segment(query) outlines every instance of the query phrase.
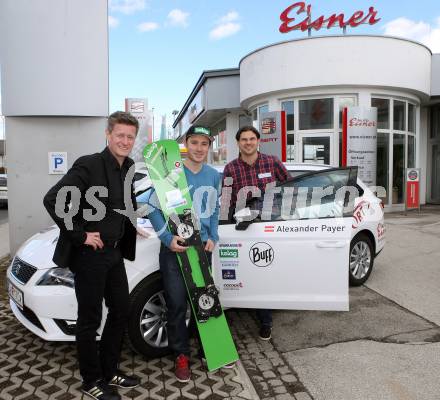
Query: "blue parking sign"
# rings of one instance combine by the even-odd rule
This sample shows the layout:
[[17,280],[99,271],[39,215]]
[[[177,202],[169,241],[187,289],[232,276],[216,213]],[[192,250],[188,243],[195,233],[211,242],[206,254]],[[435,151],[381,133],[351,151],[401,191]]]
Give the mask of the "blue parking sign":
[[49,166],[49,174],[65,174],[67,171],[67,152],[49,152],[48,156]]

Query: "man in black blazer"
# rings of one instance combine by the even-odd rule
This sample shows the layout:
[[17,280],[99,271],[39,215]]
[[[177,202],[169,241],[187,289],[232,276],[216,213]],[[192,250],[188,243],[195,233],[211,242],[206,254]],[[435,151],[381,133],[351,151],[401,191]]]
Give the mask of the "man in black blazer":
[[[133,175],[128,173],[134,162],[128,156],[133,147],[139,126],[137,121],[130,113],[116,112],[109,116],[106,134],[108,146],[102,152],[80,157],[56,185],[50,189],[44,198],[44,206],[60,229],[60,234],[53,258],[54,263],[61,267],[69,267],[74,275],[75,289],[78,305],[78,315],[76,329],[76,339],[80,371],[83,381],[82,391],[92,398],[103,400],[119,400],[120,396],[114,387],[128,388],[137,386],[140,382],[139,378],[125,375],[117,369],[124,331],[129,313],[129,292],[127,278],[123,259],[134,260],[136,245],[136,219],[129,215],[136,207],[132,181],[127,182]],[[108,313],[99,346],[96,342],[96,333],[101,324],[103,299],[108,309]]]

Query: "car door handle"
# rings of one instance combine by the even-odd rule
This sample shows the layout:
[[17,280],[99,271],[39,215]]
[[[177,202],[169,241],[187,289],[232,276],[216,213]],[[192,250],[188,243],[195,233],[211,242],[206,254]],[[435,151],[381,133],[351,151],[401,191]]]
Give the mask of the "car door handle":
[[321,248],[340,248],[345,246],[347,244],[343,241],[321,241],[316,244],[316,247]]

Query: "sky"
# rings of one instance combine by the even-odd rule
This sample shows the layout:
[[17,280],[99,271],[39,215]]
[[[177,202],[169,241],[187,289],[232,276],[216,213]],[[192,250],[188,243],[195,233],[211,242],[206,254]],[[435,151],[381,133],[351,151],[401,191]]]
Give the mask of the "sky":
[[[168,125],[173,122],[172,111],[181,109],[204,70],[238,67],[240,59],[251,51],[269,44],[291,39],[307,37],[307,32],[294,31],[284,34],[279,32],[281,12],[296,1],[285,0],[109,0],[109,26],[110,112],[124,108],[124,98],[129,97],[140,97],[148,99],[150,109],[154,107],[156,138],[160,131],[161,115],[166,114]],[[305,3],[312,5],[312,17],[329,16],[334,13],[344,13],[347,18],[357,9],[366,12],[371,5],[377,10],[380,21],[374,25],[365,25],[347,29],[347,34],[374,34],[399,36],[423,42],[434,52],[440,52],[440,3],[436,0],[421,0],[416,2],[408,0],[383,0],[379,1],[349,0],[313,0]],[[312,35],[341,34],[341,28],[322,29]],[[302,21],[304,13],[296,17]],[[0,124],[0,138],[3,131]]]
[[[150,108],[154,107],[155,121],[160,121],[160,115],[167,114],[168,124],[172,123],[172,111],[181,109],[204,70],[238,67],[241,58],[259,47],[285,40],[307,37],[307,32],[293,31],[284,34],[279,32],[281,12],[296,1],[228,0],[217,1],[211,0],[109,0],[110,112],[123,108],[125,97],[147,97]],[[305,3],[312,5],[312,17],[329,16],[334,13],[344,13],[347,18],[359,9],[366,12],[371,5],[378,11],[377,17],[382,19],[376,24],[347,29],[347,34],[374,34],[399,36],[417,40],[427,45],[434,52],[440,52],[440,3],[436,1],[393,1],[313,0]],[[341,28],[322,29],[312,35],[341,34]],[[159,124],[155,122],[156,136],[160,130]],[[303,19],[304,13],[296,17]]]

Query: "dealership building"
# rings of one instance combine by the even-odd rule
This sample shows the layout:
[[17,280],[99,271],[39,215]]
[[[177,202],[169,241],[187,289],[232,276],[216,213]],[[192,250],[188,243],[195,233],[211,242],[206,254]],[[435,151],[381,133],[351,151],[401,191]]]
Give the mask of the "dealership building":
[[244,56],[236,68],[207,71],[203,72],[173,124],[177,138],[181,136],[191,124],[200,124],[210,127],[216,136],[210,160],[213,164],[223,164],[238,156],[235,135],[238,128],[245,125],[259,126],[260,116],[269,111],[285,111],[287,134],[286,158],[289,163],[318,163],[340,166],[342,158],[342,108],[352,106],[377,107],[377,146],[376,185],[386,188],[385,207],[389,210],[401,210],[404,206],[406,168],[420,168],[420,203],[440,203],[440,54],[432,54],[429,48],[417,42],[396,37],[369,35],[342,35],[306,38],[280,42],[260,48]]

